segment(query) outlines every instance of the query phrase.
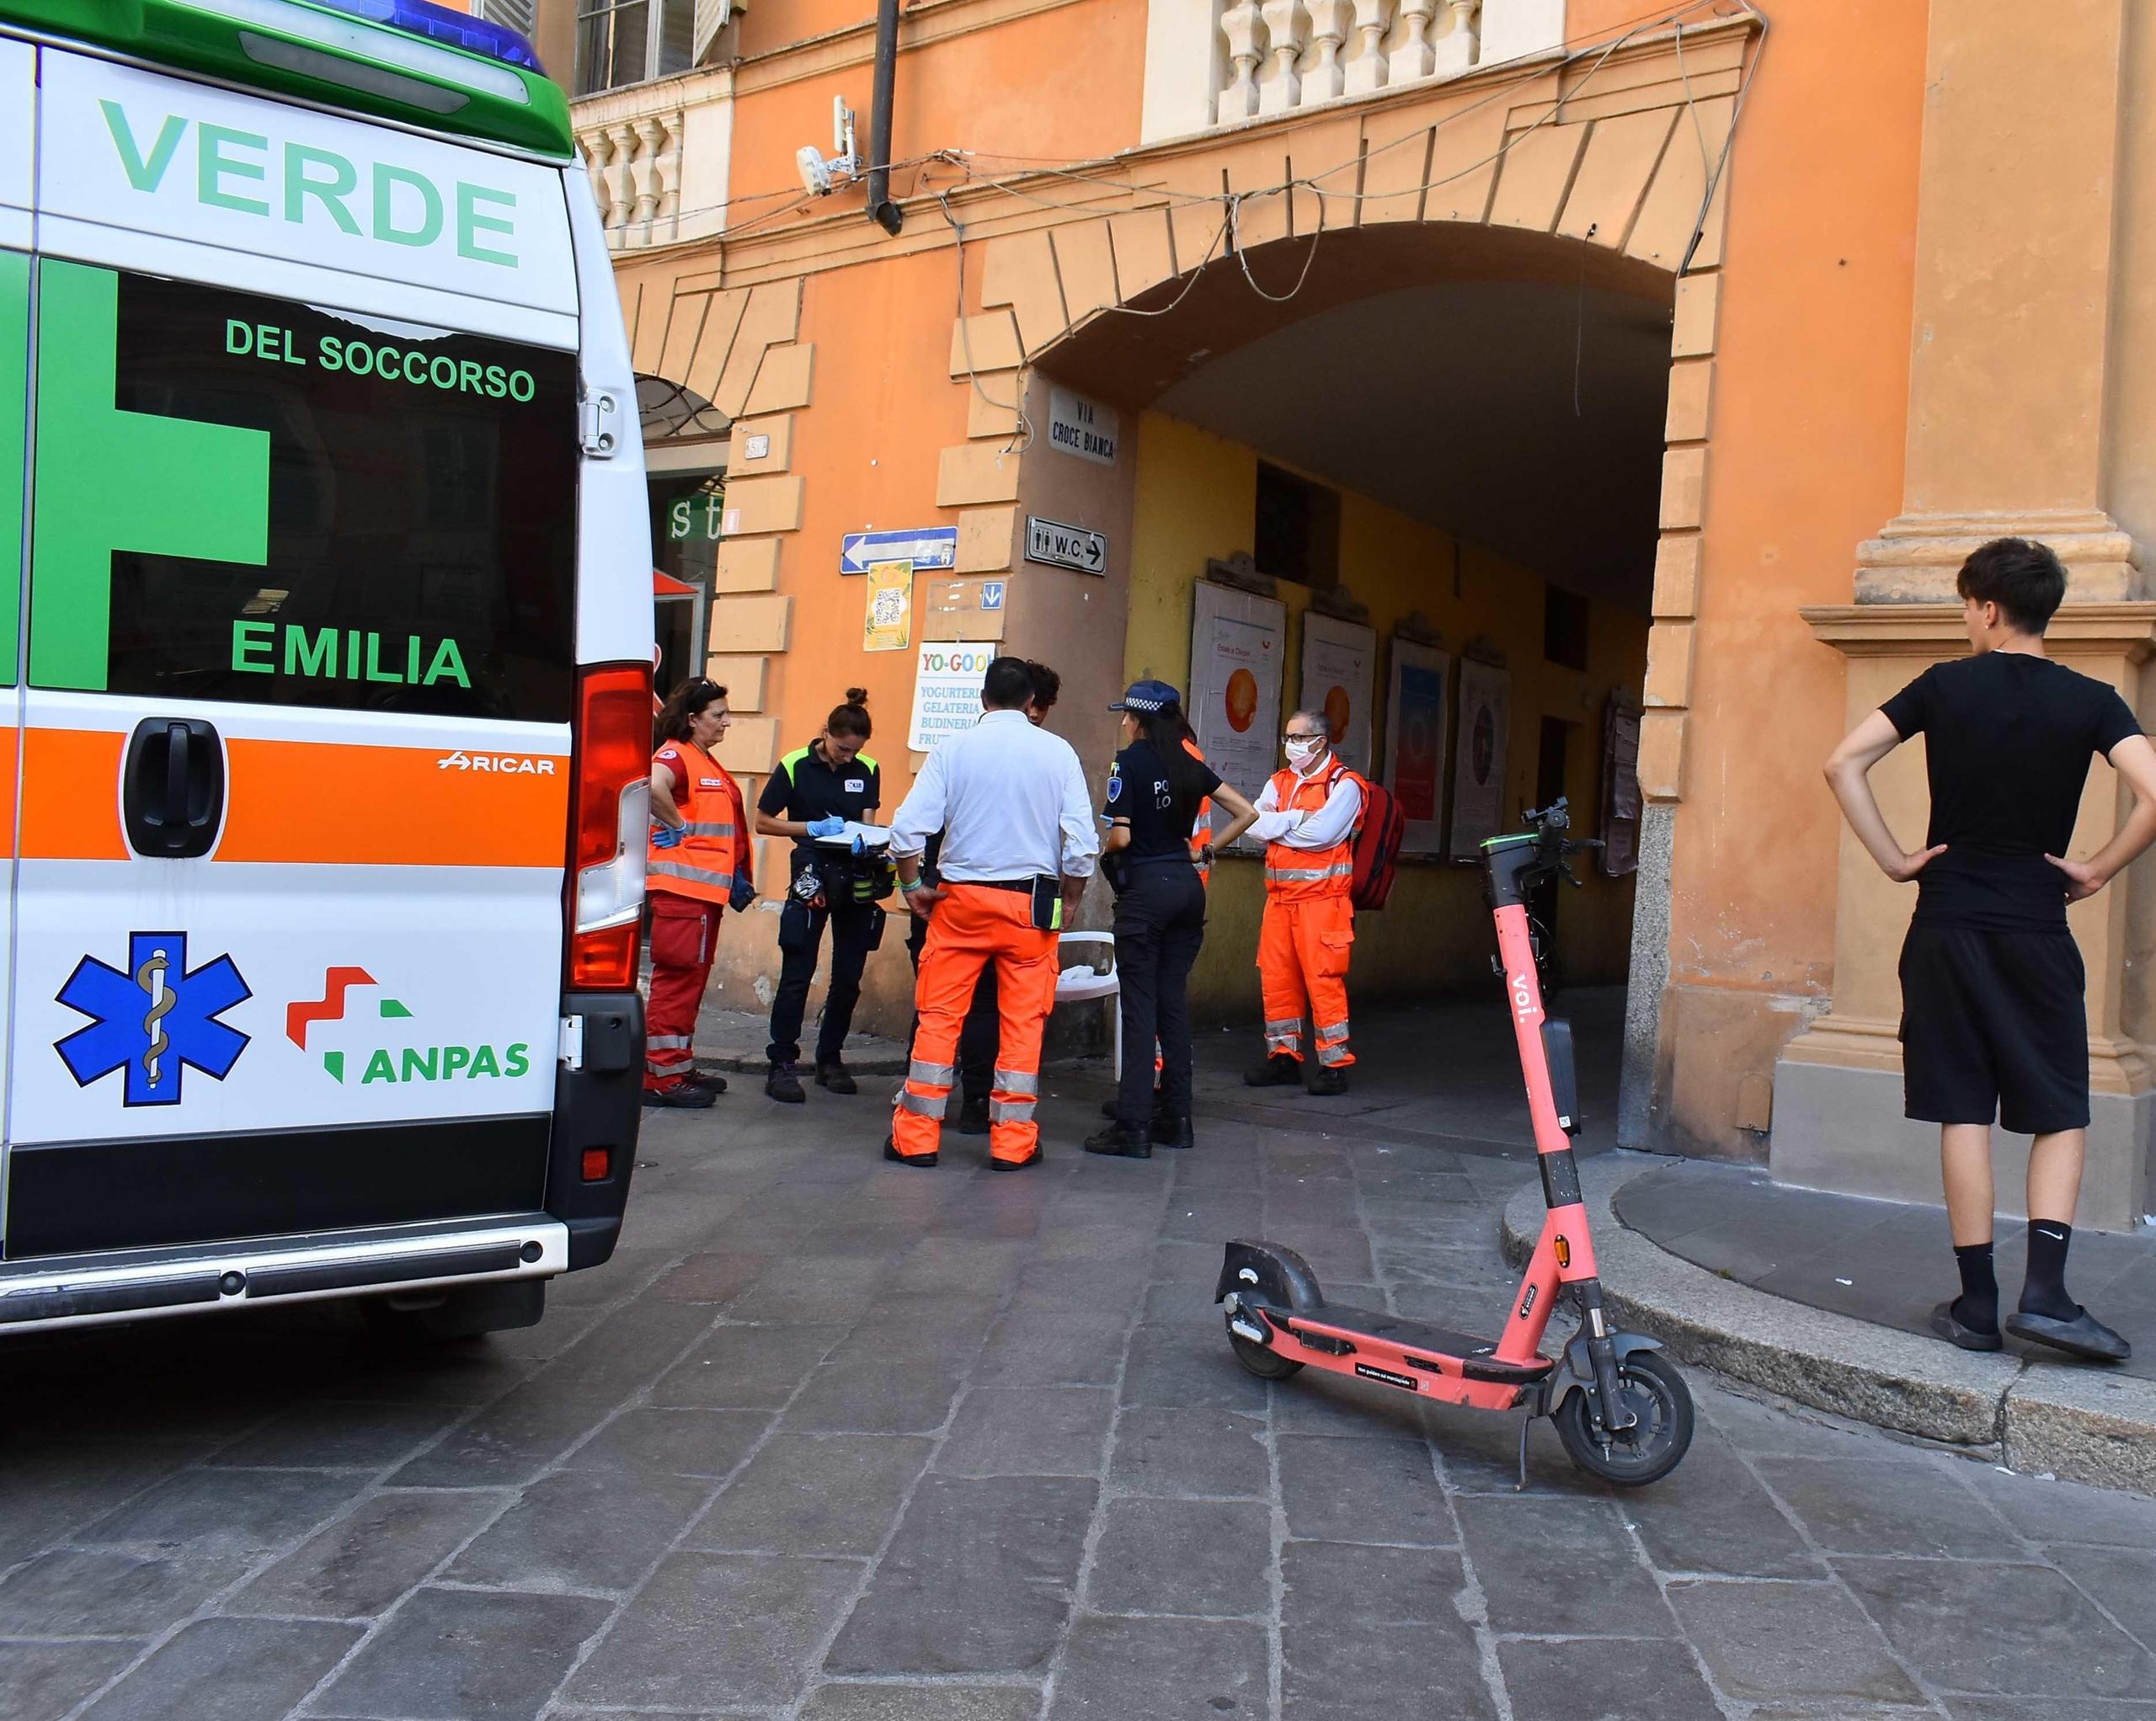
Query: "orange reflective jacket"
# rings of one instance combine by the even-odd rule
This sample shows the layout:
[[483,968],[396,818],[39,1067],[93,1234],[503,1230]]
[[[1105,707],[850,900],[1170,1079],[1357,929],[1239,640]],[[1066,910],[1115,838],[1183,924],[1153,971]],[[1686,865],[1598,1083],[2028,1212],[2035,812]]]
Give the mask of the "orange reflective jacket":
[[[1353,829],[1341,842],[1319,851],[1296,848],[1278,841],[1267,845],[1264,884],[1270,897],[1291,899],[1348,895],[1353,881],[1354,839]],[[1278,809],[1309,813],[1321,810],[1348,769],[1336,759],[1329,768],[1315,778],[1304,779],[1291,769],[1282,769],[1271,781]]]
[[704,751],[687,741],[665,743],[653,757],[654,765],[665,765],[675,784],[675,801],[686,825],[686,840],[669,849],[652,845],[648,858],[648,888],[727,905],[737,876],[749,874],[748,839],[741,791],[729,774]]

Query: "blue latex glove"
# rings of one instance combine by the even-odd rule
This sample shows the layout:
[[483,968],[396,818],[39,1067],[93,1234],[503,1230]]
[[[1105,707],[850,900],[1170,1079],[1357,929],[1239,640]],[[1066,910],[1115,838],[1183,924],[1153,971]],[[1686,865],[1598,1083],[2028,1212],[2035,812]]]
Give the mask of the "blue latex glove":
[[867,843],[863,836],[857,833],[851,839],[851,852],[857,856],[865,854],[867,849]]
[[673,827],[654,821],[652,826],[652,845],[661,849],[671,849],[680,846],[686,839],[686,830],[679,827]]
[[846,822],[842,816],[834,815],[810,822],[806,826],[807,833],[814,839],[840,835],[843,831]]
[[744,912],[755,898],[756,893],[752,880],[737,876],[729,892],[728,907],[737,914]]

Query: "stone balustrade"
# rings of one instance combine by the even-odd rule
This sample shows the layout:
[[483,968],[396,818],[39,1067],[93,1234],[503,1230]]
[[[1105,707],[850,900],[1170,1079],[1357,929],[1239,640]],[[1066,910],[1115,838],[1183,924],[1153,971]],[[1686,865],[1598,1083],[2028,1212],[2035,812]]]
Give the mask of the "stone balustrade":
[[1557,49],[1566,36],[1565,0],[1149,0],[1145,136],[1147,141],[1358,95]]
[[610,248],[622,251],[662,246],[710,235],[723,227],[732,126],[733,76],[730,67],[717,67],[582,99],[572,104],[573,127],[592,184]]

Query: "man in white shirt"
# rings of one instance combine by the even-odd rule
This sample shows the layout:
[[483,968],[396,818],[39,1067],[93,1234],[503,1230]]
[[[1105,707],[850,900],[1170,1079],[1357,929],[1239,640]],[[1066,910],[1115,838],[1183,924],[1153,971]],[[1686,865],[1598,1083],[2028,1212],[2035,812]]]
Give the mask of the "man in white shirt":
[[[974,728],[946,738],[930,755],[892,822],[889,849],[910,910],[929,922],[916,983],[917,1026],[907,1082],[898,1095],[886,1159],[914,1166],[935,1166],[962,1024],[983,965],[992,962],[997,973],[1000,1034],[990,1100],[991,1164],[996,1170],[1019,1170],[1040,1160],[1035,1112],[1042,1036],[1059,975],[1058,930],[1075,908],[1095,868],[1099,841],[1082,768],[1069,743],[1027,721],[1033,685],[1023,660],[1004,656],[989,664],[981,694],[984,715]],[[942,830],[937,886],[922,882],[920,871],[928,836]]]
[[1353,844],[1364,801],[1358,780],[1332,754],[1328,724],[1323,714],[1300,710],[1289,718],[1283,738],[1289,765],[1269,780],[1254,802],[1260,813],[1249,834],[1267,844],[1265,874],[1267,896],[1257,954],[1267,1056],[1244,1079],[1254,1087],[1304,1082],[1302,1035],[1305,1007],[1310,1013],[1318,1071],[1306,1083],[1311,1095],[1334,1095],[1347,1091],[1346,1068],[1353,1064],[1346,983],[1353,939]]

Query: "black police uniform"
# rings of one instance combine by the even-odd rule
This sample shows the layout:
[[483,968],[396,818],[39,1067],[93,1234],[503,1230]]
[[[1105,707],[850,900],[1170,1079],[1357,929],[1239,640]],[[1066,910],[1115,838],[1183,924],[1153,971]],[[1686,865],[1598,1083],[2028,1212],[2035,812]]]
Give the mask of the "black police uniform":
[[[818,1036],[817,1064],[837,1063],[854,1014],[867,955],[879,942],[885,913],[875,902],[857,900],[849,878],[841,889],[826,889],[824,907],[814,907],[790,893],[781,915],[782,971],[770,1017],[768,1058],[773,1064],[790,1064],[799,1058],[798,1036],[826,924],[831,927],[834,946],[830,982]],[[877,762],[864,752],[842,770],[825,760],[818,743],[787,754],[774,769],[758,799],[758,810],[768,816],[809,822],[835,816],[868,823],[880,804],[880,774]],[[791,858],[790,882],[835,853],[806,837],[796,839]]]
[[[1149,1128],[1154,1110],[1153,1077],[1148,1056],[1157,1035],[1161,1050],[1161,1107],[1171,1117],[1188,1118],[1192,1104],[1191,1036],[1187,982],[1203,942],[1206,896],[1189,848],[1196,803],[1176,804],[1163,763],[1150,743],[1140,740],[1118,752],[1111,770],[1103,813],[1111,819],[1129,821],[1129,846],[1106,858],[1102,867],[1117,891],[1114,922],[1124,1054],[1117,1108],[1118,1122],[1142,1130]],[[1220,786],[1218,775],[1198,763],[1198,782],[1207,796]]]

